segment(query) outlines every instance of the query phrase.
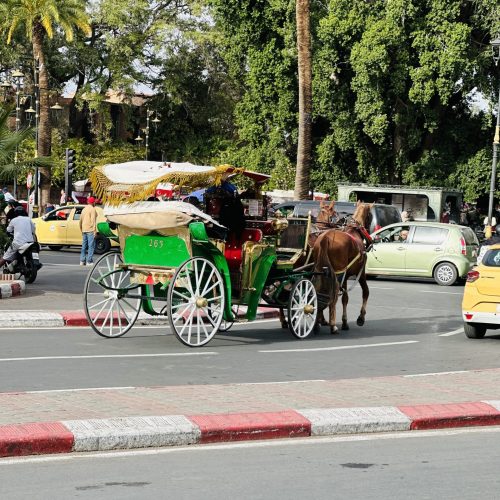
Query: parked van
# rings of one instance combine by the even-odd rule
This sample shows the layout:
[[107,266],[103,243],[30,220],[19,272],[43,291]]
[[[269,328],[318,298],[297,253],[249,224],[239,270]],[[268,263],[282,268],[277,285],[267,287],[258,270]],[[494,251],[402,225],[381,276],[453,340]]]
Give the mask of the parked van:
[[411,207],[415,221],[433,221],[440,222],[440,218],[443,208],[449,208],[450,221],[460,224],[460,210],[463,198],[462,193],[457,190],[439,187],[413,187],[377,184],[372,185],[360,183],[356,184],[338,183],[338,201],[352,201],[374,202],[392,205],[402,212]]
[[[290,215],[294,217],[306,217],[310,211],[314,219],[318,216],[320,208],[320,202],[313,200],[303,200],[299,201],[293,201],[285,202],[275,206],[274,211],[278,210],[285,216]],[[381,204],[373,204],[372,211],[372,221],[369,230],[370,233],[388,225],[394,223],[401,222],[401,215],[397,208],[389,205]],[[350,202],[335,202],[335,210],[340,217],[351,215],[355,212],[356,203]]]

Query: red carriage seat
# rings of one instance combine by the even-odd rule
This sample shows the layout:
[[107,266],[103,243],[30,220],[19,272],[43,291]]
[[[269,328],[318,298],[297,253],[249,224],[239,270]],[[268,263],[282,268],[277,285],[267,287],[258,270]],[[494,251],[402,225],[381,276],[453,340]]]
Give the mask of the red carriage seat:
[[256,243],[261,242],[263,235],[261,229],[245,229],[239,239],[236,235],[230,233],[226,242],[224,254],[228,263],[230,270],[239,270],[242,260],[243,244],[247,241],[252,241]]

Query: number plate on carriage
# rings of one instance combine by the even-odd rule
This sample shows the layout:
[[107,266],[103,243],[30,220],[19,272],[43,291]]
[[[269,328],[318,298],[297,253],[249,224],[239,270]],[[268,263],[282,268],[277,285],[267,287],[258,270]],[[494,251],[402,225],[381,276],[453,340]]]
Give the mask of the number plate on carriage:
[[124,255],[124,263],[130,264],[166,267],[176,267],[186,260],[190,258],[186,242],[180,237],[174,235],[170,236],[132,235],[127,237],[125,244]]
[[33,259],[39,259],[39,254],[34,252],[32,254]]

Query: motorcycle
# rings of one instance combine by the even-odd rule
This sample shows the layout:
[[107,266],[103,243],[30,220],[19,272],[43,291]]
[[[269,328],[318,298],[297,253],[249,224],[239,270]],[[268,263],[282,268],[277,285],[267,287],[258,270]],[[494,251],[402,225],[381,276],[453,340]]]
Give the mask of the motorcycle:
[[[35,242],[23,244],[17,251],[16,258],[4,267],[4,274],[19,274],[19,277],[24,276],[25,282],[29,284],[33,283],[36,279],[38,271],[42,266],[42,264],[39,259],[40,246],[36,240]],[[4,250],[6,250],[10,244],[10,240],[6,245]]]

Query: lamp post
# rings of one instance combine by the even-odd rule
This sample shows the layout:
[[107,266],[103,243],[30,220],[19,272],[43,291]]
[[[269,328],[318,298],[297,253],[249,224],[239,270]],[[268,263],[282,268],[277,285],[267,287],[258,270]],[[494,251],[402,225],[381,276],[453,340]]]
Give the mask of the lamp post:
[[[18,133],[20,129],[21,116],[20,99],[21,95],[21,81],[24,76],[22,72],[16,69],[12,74],[12,78],[14,79],[16,87],[16,108],[15,129]],[[17,181],[16,174],[14,174],[13,185],[13,194],[14,198],[17,198]],[[18,162],[18,145],[16,148],[14,159],[14,163],[17,164]]]
[[[37,57],[34,60],[34,78],[35,110],[35,158],[39,157],[38,156],[39,128],[40,108],[40,98],[39,75],[39,63]],[[38,205],[40,197],[39,196],[39,171],[38,166],[35,166],[34,185],[34,190],[33,217],[38,217],[39,213],[39,205]]]
[[[493,153],[492,168],[490,186],[487,227],[485,229],[485,237],[489,239],[492,235],[492,223],[493,207],[496,179],[496,172],[498,152],[498,148],[500,141],[500,87],[499,90],[497,111],[495,132],[493,142]],[[497,67],[500,60],[500,34],[497,38],[491,41],[493,59]],[[496,224],[500,223],[498,220]]]

